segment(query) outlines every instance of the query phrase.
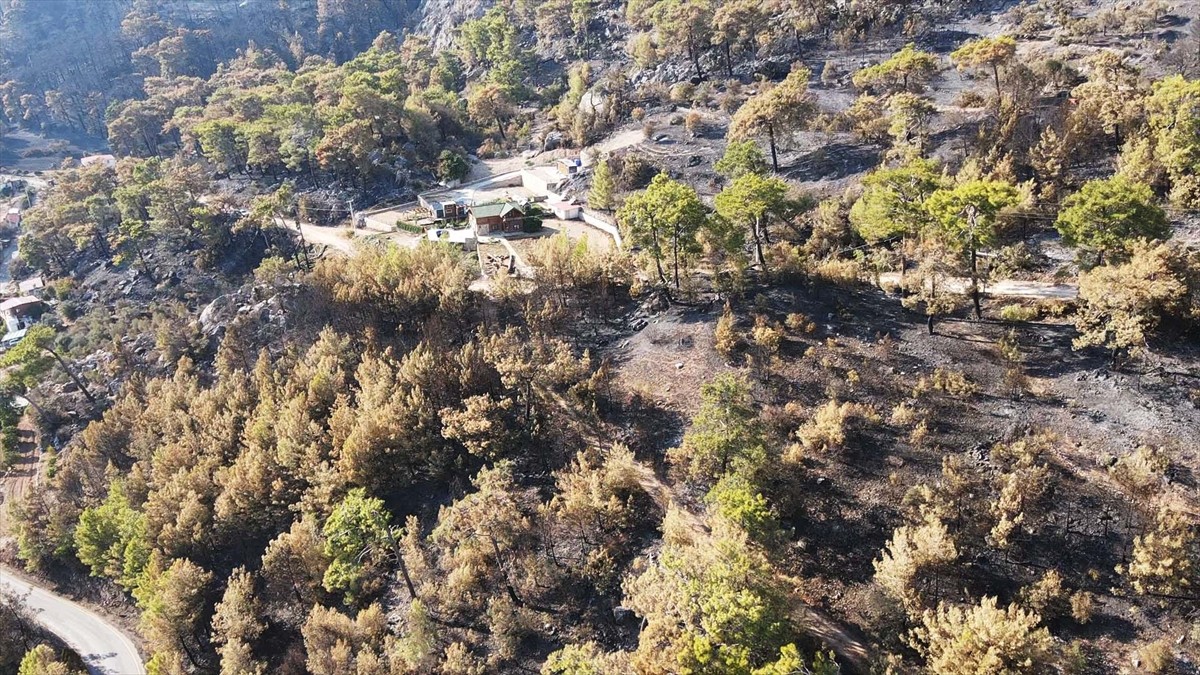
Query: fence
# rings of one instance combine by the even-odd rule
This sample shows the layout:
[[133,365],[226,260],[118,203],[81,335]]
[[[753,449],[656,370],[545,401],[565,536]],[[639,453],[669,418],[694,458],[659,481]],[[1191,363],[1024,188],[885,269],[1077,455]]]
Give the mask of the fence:
[[618,249],[623,249],[623,242],[618,225],[614,219],[597,211],[584,207],[581,211],[582,220],[587,224],[609,234],[614,240]]

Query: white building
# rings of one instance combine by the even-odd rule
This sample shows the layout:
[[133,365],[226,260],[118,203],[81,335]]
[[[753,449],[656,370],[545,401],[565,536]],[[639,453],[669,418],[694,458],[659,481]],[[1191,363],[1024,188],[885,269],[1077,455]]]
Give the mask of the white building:
[[547,205],[551,210],[556,218],[562,220],[575,220],[581,218],[582,209],[581,205],[566,201],[548,201]]
[[540,166],[523,170],[521,175],[523,186],[538,195],[558,196],[568,177],[556,168],[551,166]]
[[31,296],[21,296],[0,302],[0,318],[2,318],[9,333],[13,333],[27,328],[39,319],[45,310],[45,304],[41,299]]

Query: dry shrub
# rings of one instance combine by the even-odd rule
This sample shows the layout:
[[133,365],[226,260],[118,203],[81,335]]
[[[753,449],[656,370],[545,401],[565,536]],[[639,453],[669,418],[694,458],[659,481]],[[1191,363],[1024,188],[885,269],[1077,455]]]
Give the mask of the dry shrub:
[[896,342],[889,333],[885,333],[878,336],[875,345],[876,356],[879,360],[883,360],[892,354],[896,347]]
[[929,430],[927,420],[923,419],[915,425],[909,435],[909,444],[915,446],[922,446],[929,436]]
[[631,117],[636,121],[642,121],[646,116],[646,110],[641,107],[634,107],[631,112]]
[[1031,386],[1030,380],[1018,367],[1010,367],[1005,369],[1002,379],[1002,385],[1007,390],[1017,399],[1022,392],[1029,390]]
[[986,98],[977,92],[971,90],[967,90],[959,94],[956,98],[954,105],[964,108],[974,108],[985,107],[987,103]]
[[806,315],[802,313],[791,313],[786,316],[785,323],[786,327],[795,333],[810,334],[816,330],[816,324]]
[[1027,322],[1036,320],[1039,316],[1038,308],[1015,303],[1003,306],[1000,312],[1000,316],[1003,321],[1018,322]]
[[850,286],[857,285],[859,281],[860,266],[856,261],[844,259],[824,259],[815,264],[811,272],[814,278],[833,284],[843,286]]
[[807,275],[809,271],[808,259],[803,249],[796,245],[782,241],[777,241],[766,248],[764,254],[770,274],[773,278],[782,280],[797,279]]
[[652,138],[657,128],[656,124],[652,121],[646,120],[643,124],[642,130],[644,138],[648,139]]
[[924,604],[928,582],[958,558],[958,551],[945,524],[931,517],[919,525],[898,527],[879,558],[873,561],[875,581],[886,594],[901,603],[908,612],[915,614]]
[[845,445],[852,422],[861,421],[872,423],[879,423],[879,416],[870,406],[849,402],[840,403],[835,400],[831,400],[816,409],[811,419],[800,427],[796,432],[796,438],[807,451],[824,453],[839,452]]
[[483,141],[477,150],[477,156],[484,159],[494,158],[500,156],[504,151],[503,147],[494,139],[489,137]]
[[1002,384],[1013,396],[1017,396],[1029,389],[1030,383],[1021,366],[1023,359],[1015,329],[1010,329],[1010,331],[998,341],[997,346],[1001,358],[1007,363],[1002,380]]
[[997,343],[997,349],[1002,359],[1011,364],[1019,364],[1024,360],[1020,350],[1020,346],[1015,329],[1010,329],[1010,331],[1000,338]]
[[784,437],[790,434],[800,423],[803,417],[803,406],[793,401],[783,405],[764,405],[761,414],[761,419],[764,426],[773,434]]
[[690,103],[693,100],[695,92],[695,86],[688,82],[680,82],[671,87],[669,94],[669,98],[670,102],[678,104]]
[[1057,571],[1052,569],[1047,571],[1037,581],[1021,590],[1021,601],[1025,606],[1041,615],[1044,619],[1053,617],[1061,613],[1062,604],[1066,597],[1062,575]]
[[832,86],[836,85],[837,81],[841,74],[838,68],[831,60],[827,60],[824,64],[821,73],[821,82],[826,86]]
[[779,351],[783,338],[783,333],[778,324],[770,320],[766,315],[758,314],[755,318],[755,323],[751,333],[752,340],[754,344],[769,355],[774,355]]
[[1169,642],[1164,638],[1139,648],[1133,658],[1134,665],[1139,668],[1141,672],[1156,675],[1164,675],[1176,672],[1177,661]]
[[908,402],[902,402],[895,405],[891,413],[889,420],[891,425],[906,427],[916,423],[923,418],[914,405]]
[[1086,624],[1090,622],[1094,614],[1095,608],[1095,600],[1092,593],[1085,591],[1077,591],[1070,597],[1071,615],[1074,620],[1081,624]]
[[978,386],[970,381],[962,371],[936,368],[932,374],[928,376],[922,375],[913,389],[913,396],[917,397],[932,391],[942,392],[953,397],[965,399],[975,394],[978,390]]
[[726,302],[722,313],[717,322],[714,333],[715,350],[726,360],[732,360],[741,342],[741,338],[736,329],[736,321],[730,303]]
[[777,363],[784,335],[782,328],[778,323],[770,320],[766,315],[758,314],[755,318],[755,323],[749,334],[750,342],[753,346],[751,353],[751,366],[764,380],[768,379],[773,365]]
[[1187,512],[1188,507],[1172,499],[1165,499],[1156,505],[1152,527],[1143,534],[1135,537],[1127,569],[1119,565],[1117,571],[1125,575],[1136,592],[1143,595],[1176,596],[1190,594],[1200,562],[1193,519]]
[[1133,452],[1118,458],[1109,471],[1114,480],[1131,495],[1142,500],[1149,498],[1162,489],[1165,473],[1171,463],[1163,449],[1142,445]]

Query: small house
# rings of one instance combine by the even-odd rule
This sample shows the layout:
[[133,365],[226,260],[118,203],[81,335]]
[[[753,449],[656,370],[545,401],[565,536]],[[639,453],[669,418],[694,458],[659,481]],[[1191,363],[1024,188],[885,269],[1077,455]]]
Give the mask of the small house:
[[22,219],[20,208],[13,207],[8,210],[4,218],[3,224],[7,226],[19,227]]
[[474,205],[469,208],[469,219],[471,228],[480,235],[521,232],[524,226],[527,216],[527,208],[512,201],[501,201],[492,203]]
[[562,220],[573,220],[581,218],[582,205],[567,201],[548,201],[547,205],[553,213],[555,218]]
[[571,177],[577,175],[582,167],[582,163],[580,158],[564,158],[559,160],[556,165],[557,170],[566,177]]
[[0,302],[0,316],[3,320],[8,332],[12,333],[27,328],[41,318],[46,309],[46,305],[41,299],[31,296],[21,296]]
[[418,195],[418,203],[429,212],[432,217],[438,220],[459,220],[467,216],[467,207],[463,201],[443,196]]

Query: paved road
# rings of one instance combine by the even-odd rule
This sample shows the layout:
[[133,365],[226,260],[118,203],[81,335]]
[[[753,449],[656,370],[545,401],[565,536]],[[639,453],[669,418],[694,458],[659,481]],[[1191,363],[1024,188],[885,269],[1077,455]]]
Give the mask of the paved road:
[[146,672],[134,643],[118,628],[94,612],[68,599],[16,576],[7,567],[0,567],[0,593],[23,596],[26,605],[41,625],[61,639],[81,656],[92,675],[145,675]]

